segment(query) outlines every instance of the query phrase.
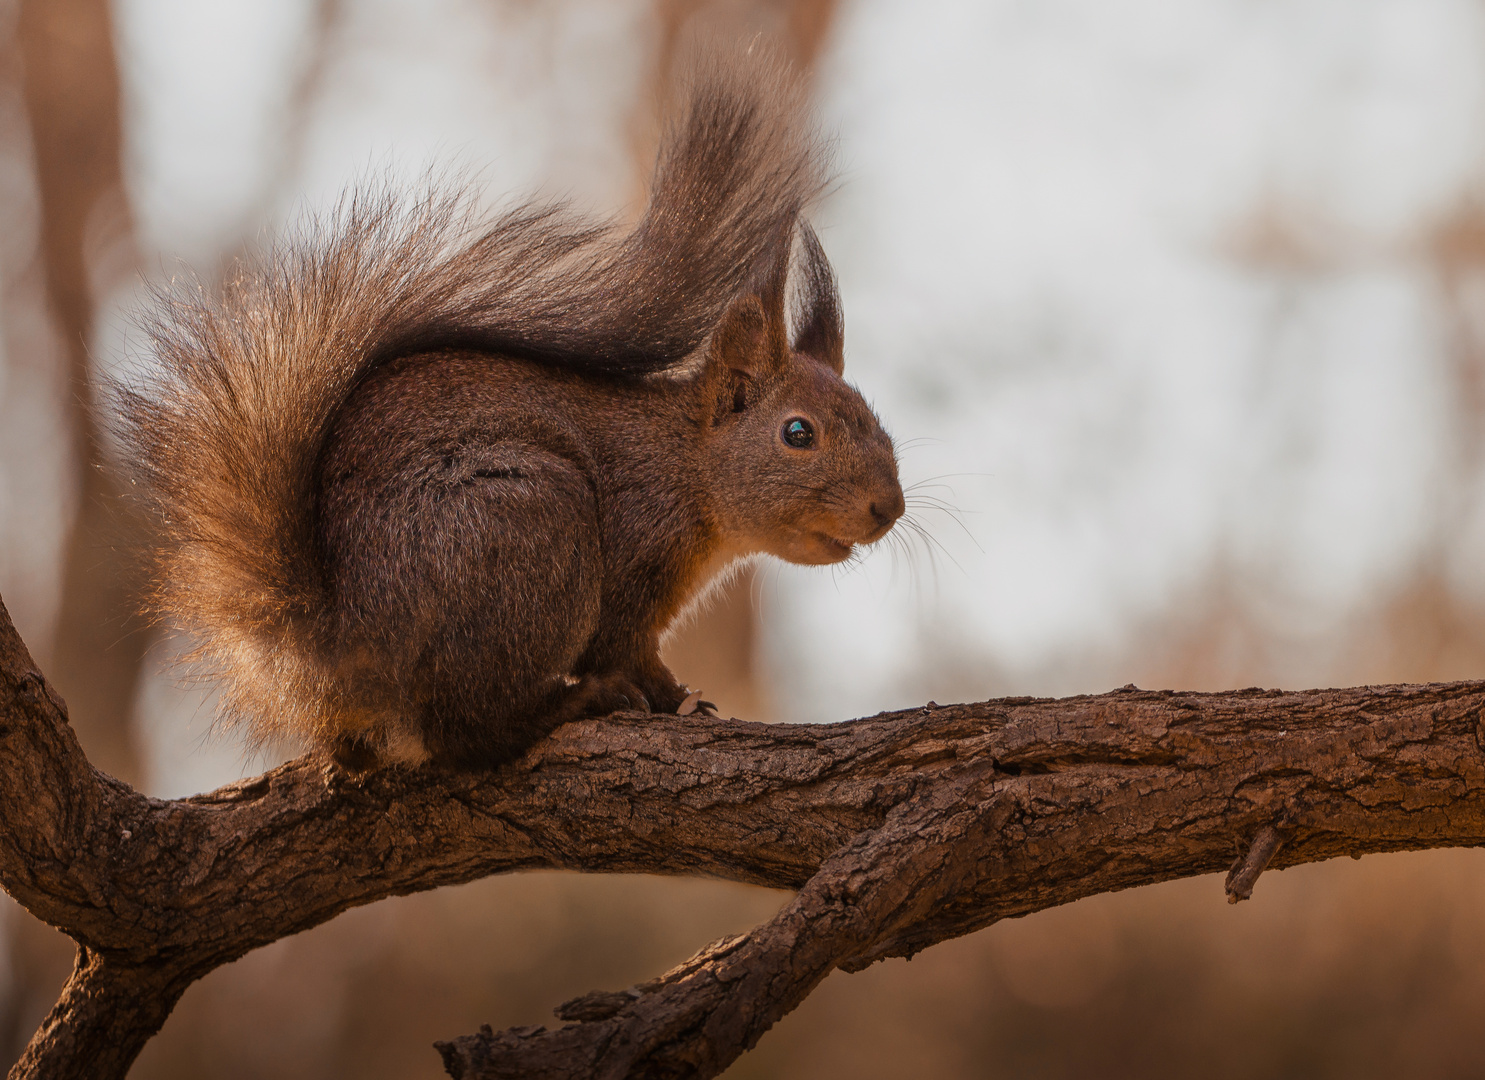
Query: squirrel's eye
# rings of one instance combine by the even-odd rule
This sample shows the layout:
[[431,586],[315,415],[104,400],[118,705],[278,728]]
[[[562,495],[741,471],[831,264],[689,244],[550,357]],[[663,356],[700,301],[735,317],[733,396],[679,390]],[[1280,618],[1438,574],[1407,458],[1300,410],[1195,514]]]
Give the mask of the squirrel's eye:
[[786,444],[792,447],[803,449],[813,446],[815,438],[815,431],[810,422],[800,417],[795,417],[785,422],[782,431],[782,437]]

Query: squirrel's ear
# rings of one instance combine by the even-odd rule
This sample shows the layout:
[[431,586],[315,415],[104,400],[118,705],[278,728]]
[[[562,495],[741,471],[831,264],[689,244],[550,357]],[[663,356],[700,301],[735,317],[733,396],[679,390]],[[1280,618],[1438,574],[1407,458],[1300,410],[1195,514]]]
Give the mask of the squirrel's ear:
[[748,288],[732,301],[713,333],[707,366],[737,373],[758,384],[784,372],[790,360],[785,309],[785,297],[789,265],[790,235],[785,229],[775,243],[764,264],[763,270]]
[[808,355],[833,369],[837,375],[843,374],[843,320],[836,279],[816,234],[808,223],[801,221],[799,225],[800,256],[794,293],[796,309],[792,345],[794,351]]

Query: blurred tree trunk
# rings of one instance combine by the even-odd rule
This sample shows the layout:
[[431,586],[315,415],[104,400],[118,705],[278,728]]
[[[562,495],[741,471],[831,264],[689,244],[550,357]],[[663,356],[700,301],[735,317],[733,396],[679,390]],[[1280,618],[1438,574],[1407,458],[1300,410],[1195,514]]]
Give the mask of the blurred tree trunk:
[[59,689],[69,703],[73,726],[99,769],[136,783],[141,769],[130,733],[130,719],[146,638],[134,616],[138,578],[131,570],[128,531],[118,515],[117,493],[103,468],[89,354],[95,313],[94,294],[107,286],[96,253],[130,244],[131,225],[122,185],[120,91],[109,8],[105,0],[21,0],[17,27],[26,110],[30,124],[40,205],[40,262],[48,303],[67,360],[70,395],[70,448],[79,477],[78,511],[63,553],[62,597],[50,662]]
[[[39,287],[21,291],[45,297],[51,327],[67,367],[68,452],[77,475],[77,512],[62,552],[62,592],[49,664],[71,709],[71,722],[89,755],[101,769],[137,784],[141,771],[129,724],[146,639],[134,616],[136,584],[125,553],[132,547],[118,517],[116,494],[101,467],[100,439],[94,415],[89,350],[95,315],[95,294],[107,288],[106,268],[129,266],[131,227],[121,181],[120,88],[107,0],[19,0],[14,35],[5,52],[20,89],[30,135],[39,217],[38,249],[19,273],[40,278]],[[16,910],[5,922],[11,986],[0,1015],[0,1054],[7,1064],[18,1056],[35,1021],[66,977],[74,947],[65,937]]]
[[[705,29],[742,37],[762,33],[783,44],[795,66],[810,73],[826,42],[838,6],[835,0],[654,0],[658,37],[651,92],[640,100],[647,111],[636,119],[633,137],[636,194],[645,190],[654,165],[660,119],[655,107],[666,100],[677,53],[689,31]],[[665,647],[665,659],[683,682],[705,691],[721,713],[756,720],[772,720],[770,705],[763,693],[757,665],[758,618],[753,598],[759,572],[751,565],[731,579],[689,625],[679,629]]]

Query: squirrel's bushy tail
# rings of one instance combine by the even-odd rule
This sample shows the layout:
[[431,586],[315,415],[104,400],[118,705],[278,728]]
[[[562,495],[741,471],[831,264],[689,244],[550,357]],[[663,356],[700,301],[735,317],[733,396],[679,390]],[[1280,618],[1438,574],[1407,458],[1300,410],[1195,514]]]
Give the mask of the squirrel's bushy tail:
[[694,63],[683,113],[663,143],[648,207],[632,230],[590,220],[556,204],[528,204],[490,221],[477,218],[469,194],[430,186],[411,198],[384,186],[353,192],[325,219],[313,219],[216,290],[172,283],[147,326],[155,349],[141,385],[115,388],[123,456],[159,521],[161,535],[154,601],[157,613],[196,634],[210,674],[222,678],[224,714],[249,720],[254,735],[330,737],[346,723],[343,693],[329,663],[329,598],[315,546],[314,475],[335,412],[366,373],[398,356],[449,348],[501,353],[595,374],[631,377],[676,367],[697,349],[770,248],[823,183],[822,155],[796,83],[766,54],[724,60],[712,53]]

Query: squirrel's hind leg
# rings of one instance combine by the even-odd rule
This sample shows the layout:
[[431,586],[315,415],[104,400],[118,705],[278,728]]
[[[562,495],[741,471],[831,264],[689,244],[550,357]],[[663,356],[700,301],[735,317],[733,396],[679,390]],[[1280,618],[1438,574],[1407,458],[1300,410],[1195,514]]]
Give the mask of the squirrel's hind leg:
[[456,446],[427,444],[419,453],[383,457],[362,443],[352,461],[329,460],[322,496],[322,533],[338,608],[342,656],[357,658],[345,681],[359,687],[368,712],[397,717],[328,749],[354,769],[369,748],[379,761],[393,729],[411,725],[432,759],[456,767],[494,767],[514,759],[559,724],[598,706],[619,707],[623,688],[568,678],[597,627],[602,576],[596,496],[585,474],[573,461],[540,447],[517,441],[465,439]]

